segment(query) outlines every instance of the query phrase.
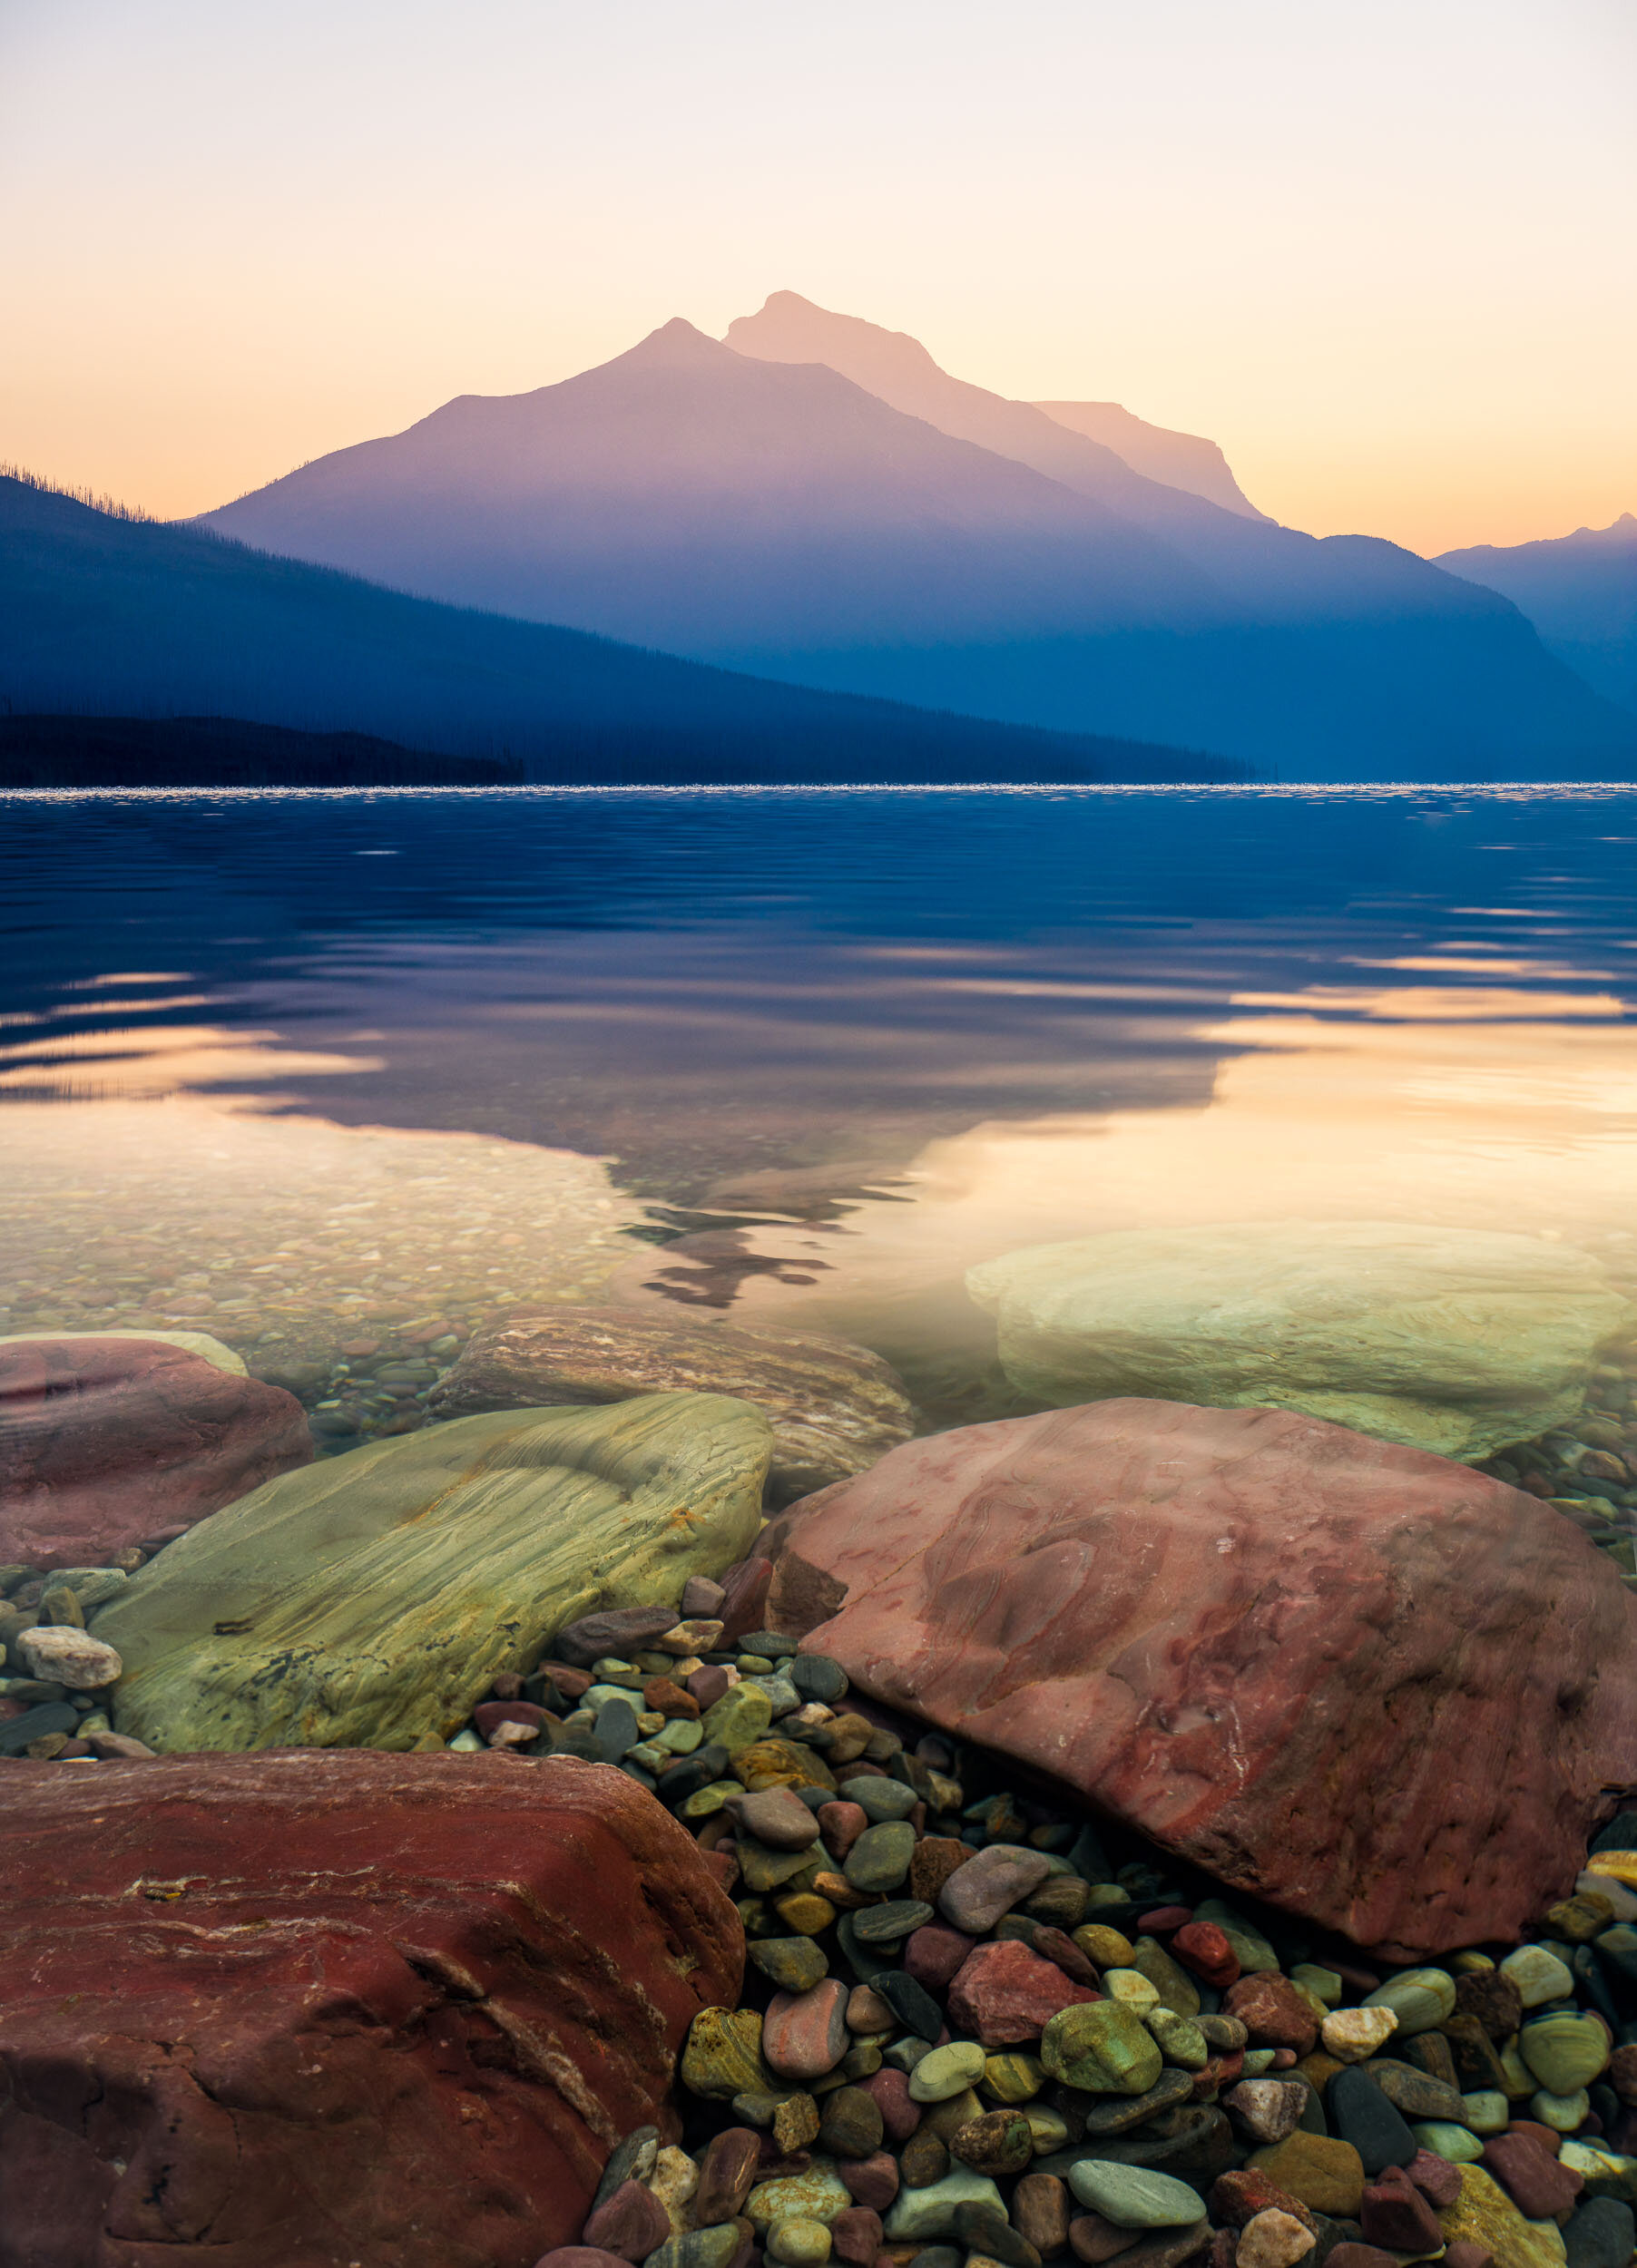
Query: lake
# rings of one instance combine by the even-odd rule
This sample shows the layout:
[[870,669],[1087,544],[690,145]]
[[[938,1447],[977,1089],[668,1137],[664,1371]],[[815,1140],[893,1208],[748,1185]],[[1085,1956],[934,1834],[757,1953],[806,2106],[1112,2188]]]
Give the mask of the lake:
[[207,1328],[315,1403],[350,1400],[338,1442],[407,1412],[356,1405],[366,1341],[456,1339],[515,1302],[622,1299],[859,1337],[899,1365],[936,1423],[991,1407],[993,1327],[965,1292],[966,1269],[1020,1246],[1111,1231],[1235,1222],[1380,1220],[1528,1233],[1583,1245],[1625,1285],[1637,1274],[1632,867],[1637,795],[1553,790],[181,794],[11,797],[4,801],[0,1151],[5,1165],[2,1329]]

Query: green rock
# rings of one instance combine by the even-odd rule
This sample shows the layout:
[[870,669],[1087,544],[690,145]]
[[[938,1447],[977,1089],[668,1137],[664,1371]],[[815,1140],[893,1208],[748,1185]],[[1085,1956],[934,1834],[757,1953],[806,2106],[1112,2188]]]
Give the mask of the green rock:
[[1504,2132],[1512,2116],[1511,2106],[1505,2093],[1496,2089],[1471,2091],[1464,2094],[1465,2125],[1481,2137]]
[[754,1686],[741,1683],[731,1687],[705,1712],[701,1721],[705,1741],[719,1744],[731,1756],[752,1745],[768,1731],[772,1720],[771,1706],[766,1695]]
[[1122,1231],[1021,1250],[971,1269],[966,1280],[973,1299],[997,1317],[1000,1361],[1011,1383],[1035,1401],[1059,1406],[1129,1394],[1220,1406],[1298,1410],[1380,1438],[1471,1461],[1565,1423],[1580,1411],[1599,1343],[1627,1323],[1632,1312],[1591,1256],[1573,1246],[1510,1234],[1381,1221],[1296,1221]]
[[704,1741],[702,1724],[698,1720],[680,1717],[669,1720],[652,1738],[652,1745],[670,1753],[673,1757],[692,1754]]
[[861,1892],[884,1892],[898,1888],[907,1875],[917,1840],[913,1827],[906,1821],[889,1821],[865,1829],[849,1851],[843,1871],[847,1882]]
[[1518,2051],[1525,2066],[1543,2088],[1559,2097],[1573,2096],[1591,2083],[1606,2067],[1611,2052],[1609,2034],[1594,2016],[1563,2013],[1546,2015],[1524,2023],[1518,2036]]
[[763,1894],[790,1882],[794,1877],[808,1870],[815,1871],[810,1851],[775,1851],[741,1834],[737,1843],[741,1878],[750,1891]]
[[750,2190],[744,2210],[760,2236],[778,2222],[793,2219],[811,2219],[827,2226],[853,2203],[851,2195],[836,2173],[832,2161],[816,2156],[807,2171],[798,2175],[783,2175],[759,2185]]
[[1142,2095],[1152,2087],[1159,2079],[1162,2060],[1158,2044],[1139,2017],[1115,2000],[1064,2008],[1050,2019],[1042,2036],[1040,2057],[1049,2075],[1069,2086],[1089,2092]]
[[1367,1996],[1362,2006],[1387,2008],[1397,2017],[1397,2039],[1434,2029],[1454,2012],[1456,2002],[1456,1981],[1445,1971],[1432,1967],[1406,1970]]
[[760,2051],[761,2017],[754,2009],[730,2009],[711,2007],[699,2010],[691,2021],[681,2061],[682,2084],[692,2093],[711,2099],[728,2100],[742,2093],[759,2094],[774,2091],[776,2084],[762,2059]]
[[763,1939],[748,1947],[750,1960],[779,1989],[799,1994],[810,1989],[828,1974],[828,1963],[823,1951],[811,1938],[799,1936]]
[[766,2258],[780,2264],[780,2268],[822,2268],[830,2257],[831,2241],[828,2225],[809,2217],[799,2216],[780,2220],[770,2226],[766,2247]]
[[1438,2120],[1413,2124],[1410,2130],[1421,2146],[1433,2155],[1456,2164],[1475,2162],[1481,2157],[1483,2144],[1478,2136],[1461,2126]]
[[710,1782],[693,1791],[676,1807],[678,1818],[691,1823],[703,1820],[720,1812],[729,1801],[742,1794],[744,1790],[736,1780]]
[[1164,2006],[1150,2010],[1143,2021],[1161,2048],[1165,2062],[1186,2071],[1200,2071],[1210,2060],[1211,2049],[1200,2028],[1190,2019]]
[[672,1603],[691,1573],[707,1573],[745,1555],[757,1531],[771,1435],[760,1413],[728,1398],[673,1393],[602,1407],[498,1412],[383,1440],[279,1477],[197,1524],[149,1563],[93,1618],[95,1634],[118,1648],[125,1667],[114,1705],[115,1726],[162,1752],[299,1746],[442,1747],[501,1670],[529,1670],[560,1627],[593,1610]]
[[732,2222],[709,2228],[672,2235],[646,2257],[642,2268],[727,2268],[742,2239],[742,2234]]
[[1132,2165],[1087,2156],[1073,2165],[1068,2174],[1069,2186],[1079,2202],[1120,2227],[1148,2229],[1191,2226],[1205,2216],[1201,2193],[1174,2176]]
[[1200,1993],[1191,1978],[1164,1950],[1156,1939],[1144,1935],[1136,1941],[1129,1966],[1149,1980],[1160,1993],[1160,2006],[1187,2019],[1198,2015],[1201,2005]]
[[951,2099],[974,2085],[984,2076],[987,2058],[982,2045],[969,2040],[956,2040],[931,2048],[916,2061],[909,2074],[909,2095],[917,2103],[928,2104]]
[[1302,1986],[1328,2009],[1340,2008],[1346,1995],[1345,1982],[1338,1972],[1312,1962],[1297,1963],[1289,1972],[1291,1981]]
[[1585,2121],[1591,2107],[1588,2092],[1583,2088],[1567,2096],[1546,2090],[1542,2090],[1530,2097],[1527,2114],[1531,2119],[1564,2136],[1575,2134]]
[[884,2234],[890,2243],[920,2241],[954,2235],[956,2210],[963,2204],[990,2204],[1005,2216],[1005,2206],[994,2180],[972,2172],[957,2164],[943,2179],[921,2188],[902,2188],[885,2218]]

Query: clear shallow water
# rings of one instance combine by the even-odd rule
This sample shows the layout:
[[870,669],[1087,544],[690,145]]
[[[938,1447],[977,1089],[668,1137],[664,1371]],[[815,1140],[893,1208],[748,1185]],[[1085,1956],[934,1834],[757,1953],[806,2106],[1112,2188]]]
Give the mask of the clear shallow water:
[[516,1300],[682,1296],[712,1311],[850,1332],[889,1354],[933,1401],[951,1349],[982,1348],[964,1270],[1017,1246],[1113,1228],[1231,1220],[1369,1218],[1526,1230],[1585,1244],[1624,1282],[1637,1273],[1632,1201],[1637,1178],[1635,794],[1555,789],[1485,791],[99,796],[0,798],[0,1329],[206,1325],[261,1368],[302,1365],[310,1399],[353,1342],[446,1339]]

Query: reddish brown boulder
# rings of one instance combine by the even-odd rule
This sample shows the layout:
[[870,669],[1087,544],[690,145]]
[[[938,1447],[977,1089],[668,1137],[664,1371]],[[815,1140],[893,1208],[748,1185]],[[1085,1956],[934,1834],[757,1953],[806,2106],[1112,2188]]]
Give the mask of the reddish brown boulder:
[[903,1445],[868,1471],[791,1507],[759,1540],[778,1561],[769,1619],[839,1662],[861,1692],[1041,1768],[1220,1880],[1397,1960],[1515,1936],[1571,1888],[1588,1831],[1637,1780],[1637,1605],[1611,1561],[1544,1503],[1474,1471],[1297,1414],[1121,1400],[946,1432]]
[[73,1767],[16,1764],[3,1767],[6,1828],[0,1861],[0,2260],[41,2268],[159,2268],[193,2260],[240,2268],[527,2268],[545,2251],[577,2241],[612,2145],[663,2113],[675,2056],[697,2010],[737,2002],[743,1964],[741,1928],[684,1831],[622,1774],[581,1760],[266,1750]]
[[0,1559],[46,1569],[107,1563],[112,1554],[164,1529],[180,1530],[281,1473],[311,1461],[315,1451],[304,1411],[292,1394],[249,1376],[230,1374],[194,1354],[163,1342],[90,1335],[0,1342]]
[[977,1945],[968,1955],[948,1987],[948,2019],[957,2035],[975,2038],[986,2048],[998,2048],[1037,2038],[1052,2017],[1067,2006],[1101,2000],[1102,1994],[1073,1981],[1060,1969],[1015,1940]]

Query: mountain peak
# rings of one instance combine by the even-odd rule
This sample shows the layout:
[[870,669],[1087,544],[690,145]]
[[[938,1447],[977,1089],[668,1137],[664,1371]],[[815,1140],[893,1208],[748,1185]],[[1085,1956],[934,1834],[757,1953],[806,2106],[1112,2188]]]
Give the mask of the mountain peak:
[[723,343],[736,352],[756,359],[786,363],[807,362],[829,365],[873,392],[890,382],[944,376],[926,347],[908,334],[887,329],[866,319],[825,309],[792,290],[772,292],[756,315],[733,320]]
[[709,337],[680,315],[668,320],[615,359],[625,366],[641,363],[672,366],[712,362],[719,363],[724,351],[721,343]]

